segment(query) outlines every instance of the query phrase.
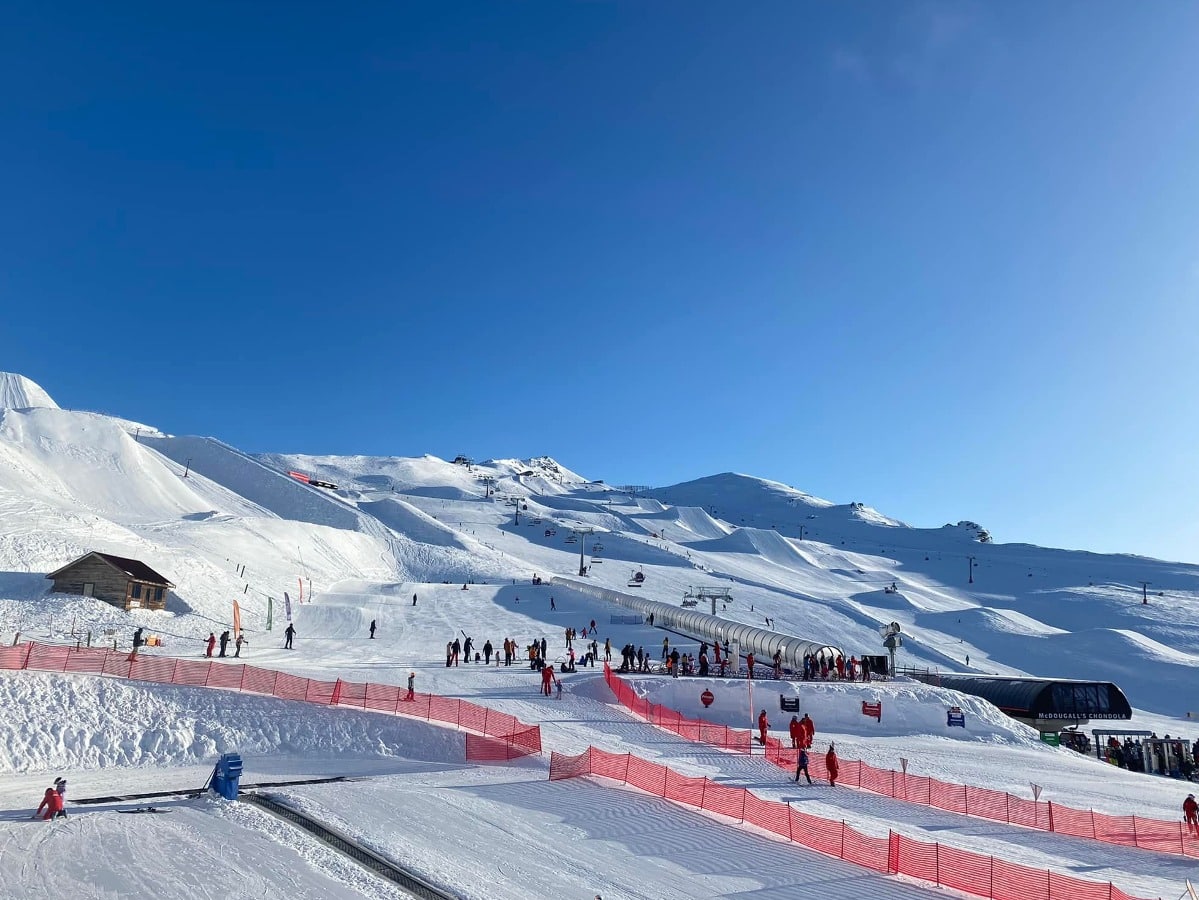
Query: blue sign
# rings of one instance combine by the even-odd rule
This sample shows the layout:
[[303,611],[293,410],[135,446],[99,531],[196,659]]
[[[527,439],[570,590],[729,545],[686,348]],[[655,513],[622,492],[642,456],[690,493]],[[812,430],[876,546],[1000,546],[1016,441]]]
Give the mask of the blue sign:
[[952,707],[947,710],[947,727],[965,727],[965,719],[964,714],[959,707]]

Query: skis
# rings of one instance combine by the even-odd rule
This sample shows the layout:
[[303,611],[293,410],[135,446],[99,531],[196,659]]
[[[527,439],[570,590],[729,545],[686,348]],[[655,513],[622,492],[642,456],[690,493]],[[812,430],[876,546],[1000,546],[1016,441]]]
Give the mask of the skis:
[[140,814],[147,813],[164,814],[169,812],[169,810],[152,807],[141,807],[133,809],[121,809],[117,810],[118,813],[129,814]]

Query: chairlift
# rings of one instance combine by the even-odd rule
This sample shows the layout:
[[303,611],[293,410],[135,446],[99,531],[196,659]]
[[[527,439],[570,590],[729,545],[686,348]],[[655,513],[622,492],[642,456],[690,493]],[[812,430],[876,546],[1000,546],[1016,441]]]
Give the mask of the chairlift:
[[533,524],[541,524],[542,520],[539,516],[533,518]]
[[565,539],[565,543],[570,544],[577,543],[577,538],[574,534]]
[[603,545],[597,542],[593,544],[592,553],[602,552],[604,549]]
[[643,571],[638,570],[631,575],[627,587],[642,587],[645,579]]

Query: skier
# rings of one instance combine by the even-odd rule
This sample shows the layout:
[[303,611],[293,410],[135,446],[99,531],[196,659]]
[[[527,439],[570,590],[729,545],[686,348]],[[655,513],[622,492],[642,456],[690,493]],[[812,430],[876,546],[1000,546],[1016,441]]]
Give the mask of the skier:
[[452,642],[447,642],[446,649],[446,658],[445,667],[450,667],[452,663],[453,651],[453,647]]
[[542,693],[546,696],[550,696],[550,686],[554,679],[554,670],[552,666],[548,665],[543,668],[541,673],[542,683]]
[[248,641],[244,638],[244,633],[239,631],[238,635],[235,642],[235,657],[240,658],[241,650],[244,644],[248,644]]
[[473,639],[468,636],[464,642],[462,648],[465,661],[469,663],[472,657],[471,657],[473,646]]
[[133,647],[133,653],[136,654],[144,642],[143,637],[144,628],[140,627],[134,631],[132,643]]
[[1182,806],[1185,821],[1189,832],[1199,836],[1199,805],[1193,793],[1187,796]]
[[551,596],[550,599],[550,607],[551,611],[556,611],[556,607],[555,602],[553,596]]
[[789,725],[789,733],[791,740],[791,744],[792,748],[797,749],[801,747],[804,730],[797,717],[793,716]]
[[831,743],[826,755],[825,763],[830,785],[835,786],[836,780],[839,770],[839,762],[835,750],[835,745]]
[[293,624],[290,623],[285,631],[285,649],[293,649],[293,641],[296,631]]
[[410,672],[407,682],[407,695],[405,699],[408,701],[414,701],[414,696],[415,672]]
[[226,657],[226,652],[230,637],[229,631],[227,630],[222,632],[219,641],[220,646],[218,656],[222,658]]
[[461,642],[456,637],[451,645],[453,666],[458,666],[462,648]]
[[215,633],[211,632],[207,640],[205,656],[211,659],[216,643],[216,638]]
[[561,678],[555,679],[556,697],[557,700],[561,700],[562,693],[563,687],[563,683]]
[[376,630],[376,620],[372,619],[370,623],[369,630],[370,634],[369,635],[370,639],[374,639]]
[[759,739],[761,744],[765,747],[767,736],[767,732],[769,725],[766,710],[762,709],[758,717],[757,723],[760,737]]
[[796,774],[794,780],[798,783],[801,772],[806,778],[809,785],[813,783],[808,770],[809,757],[806,751],[801,748],[798,753]]
[[605,662],[611,662],[611,639],[606,637],[604,646]]
[[417,595],[415,592],[412,599],[412,605],[414,608],[417,604]]

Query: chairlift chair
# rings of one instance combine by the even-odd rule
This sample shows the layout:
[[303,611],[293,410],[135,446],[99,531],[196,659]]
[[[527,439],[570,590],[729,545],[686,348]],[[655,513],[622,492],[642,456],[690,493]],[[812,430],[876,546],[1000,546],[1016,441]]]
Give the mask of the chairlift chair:
[[573,544],[577,542],[577,537],[572,535],[565,539],[565,543],[569,544]]
[[628,587],[642,587],[645,577],[642,571],[638,570],[632,574],[628,583]]
[[602,552],[605,549],[601,543],[596,542],[592,548],[592,553]]

